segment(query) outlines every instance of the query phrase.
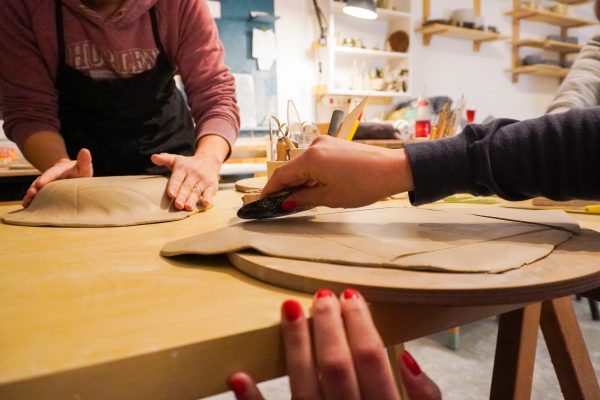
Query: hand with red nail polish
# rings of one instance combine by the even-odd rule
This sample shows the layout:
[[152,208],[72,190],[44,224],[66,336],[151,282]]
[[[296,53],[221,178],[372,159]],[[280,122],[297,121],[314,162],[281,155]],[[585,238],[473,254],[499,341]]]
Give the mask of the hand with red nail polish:
[[[292,398],[303,399],[400,399],[383,343],[375,327],[368,307],[364,299],[357,290],[349,288],[341,293],[339,300],[331,290],[324,288],[315,293],[312,311],[312,331],[299,303],[293,299],[284,302],[281,309],[282,320],[281,325]],[[406,352],[399,358],[398,363],[410,400],[441,400],[441,394],[436,384],[424,374],[410,353]],[[244,374],[234,374],[230,379],[230,385],[238,400],[259,400],[263,398],[251,378]]]

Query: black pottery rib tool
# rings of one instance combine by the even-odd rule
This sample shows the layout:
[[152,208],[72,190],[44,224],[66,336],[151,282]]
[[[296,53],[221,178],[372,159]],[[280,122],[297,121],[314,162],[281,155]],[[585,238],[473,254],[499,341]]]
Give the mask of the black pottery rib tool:
[[243,206],[238,210],[237,215],[239,218],[246,219],[262,219],[273,218],[296,213],[307,210],[309,208],[297,208],[287,211],[282,208],[282,204],[288,196],[294,192],[298,188],[291,188],[270,195],[266,197],[250,203]]

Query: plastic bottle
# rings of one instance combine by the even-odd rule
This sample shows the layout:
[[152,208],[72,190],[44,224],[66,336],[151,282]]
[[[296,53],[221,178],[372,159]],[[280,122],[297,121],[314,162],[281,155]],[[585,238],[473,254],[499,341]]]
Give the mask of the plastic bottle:
[[428,100],[425,96],[423,91],[422,95],[418,98],[417,104],[415,121],[415,137],[428,137],[430,133],[431,127],[431,111]]

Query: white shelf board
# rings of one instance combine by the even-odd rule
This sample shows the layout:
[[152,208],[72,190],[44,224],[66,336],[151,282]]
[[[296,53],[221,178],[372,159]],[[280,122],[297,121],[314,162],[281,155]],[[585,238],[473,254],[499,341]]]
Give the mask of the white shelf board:
[[268,126],[258,126],[256,127],[241,127],[240,130],[242,132],[253,132],[251,131],[258,132],[268,132]]
[[365,90],[352,90],[332,89],[327,92],[328,95],[347,96],[358,96],[381,97],[408,97],[411,95],[405,92],[385,91]]
[[252,174],[259,173],[266,173],[266,163],[262,163],[226,163],[221,166],[220,173],[221,176],[240,175]]
[[[411,12],[396,11],[382,8],[377,8],[376,11],[378,16],[376,20],[388,20],[388,21],[400,19],[411,19]],[[345,3],[338,1],[333,1],[333,12],[337,14],[342,14]]]
[[408,53],[388,51],[376,50],[369,49],[357,48],[346,46],[334,46],[334,53],[349,54],[358,56],[369,57],[394,58],[400,59],[404,59],[409,57]]

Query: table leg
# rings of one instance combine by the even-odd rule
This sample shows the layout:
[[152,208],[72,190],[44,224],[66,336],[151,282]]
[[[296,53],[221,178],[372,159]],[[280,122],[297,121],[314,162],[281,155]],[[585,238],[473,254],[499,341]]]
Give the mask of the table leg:
[[543,302],[540,324],[565,400],[595,400],[600,399],[600,388],[585,344],[572,305],[570,297],[564,297]]
[[496,350],[490,396],[491,400],[503,399],[524,400],[530,399],[531,393],[534,366],[539,322],[540,320],[541,304],[536,303],[500,316]]

